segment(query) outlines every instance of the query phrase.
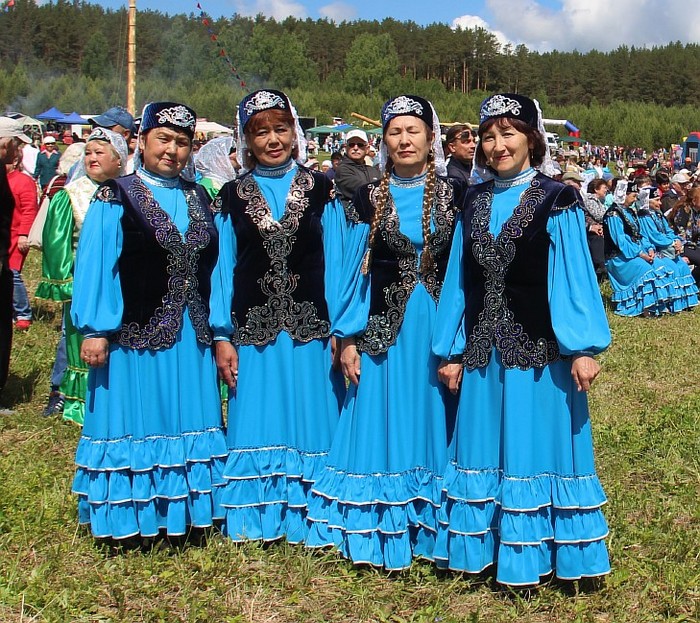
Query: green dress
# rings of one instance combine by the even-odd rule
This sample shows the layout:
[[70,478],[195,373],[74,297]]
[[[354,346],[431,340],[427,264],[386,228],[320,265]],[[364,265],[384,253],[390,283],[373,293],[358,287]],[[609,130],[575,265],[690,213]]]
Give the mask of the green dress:
[[70,304],[72,297],[74,260],[78,237],[87,210],[98,185],[87,177],[82,177],[67,185],[54,196],[51,201],[44,226],[42,240],[43,253],[42,264],[42,278],[36,290],[35,297],[63,303],[63,317],[65,329],[68,366],[61,383],[59,391],[65,396],[63,419],[83,425],[88,366],[80,359],[80,350],[83,338],[74,327],[70,317]]

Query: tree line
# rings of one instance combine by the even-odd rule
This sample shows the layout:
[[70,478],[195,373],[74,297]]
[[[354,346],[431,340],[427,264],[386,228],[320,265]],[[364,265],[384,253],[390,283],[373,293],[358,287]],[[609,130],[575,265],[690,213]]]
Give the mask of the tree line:
[[[509,90],[539,98],[547,117],[569,119],[581,129],[584,138],[598,144],[640,145],[649,149],[677,142],[691,130],[700,130],[700,114],[694,102],[700,90],[700,45],[675,43],[649,49],[622,46],[611,52],[535,52],[523,46],[501,48],[493,34],[481,28],[454,29],[445,24],[420,25],[387,18],[381,21],[361,20],[337,23],[326,20],[234,16],[213,20],[205,27],[197,14],[171,16],[155,11],[139,11],[137,18],[137,100],[139,105],[153,99],[173,99],[188,102],[200,115],[231,125],[236,104],[244,94],[233,69],[245,80],[249,89],[265,86],[288,90],[302,115],[315,117],[324,124],[333,116],[348,117],[353,110],[377,119],[383,100],[399,92],[413,92],[431,99],[443,121],[477,121],[479,103],[487,93]],[[127,12],[75,0],[58,0],[38,6],[33,0],[19,0],[0,20],[0,107],[35,114],[52,105],[66,111],[95,112],[125,101]]]

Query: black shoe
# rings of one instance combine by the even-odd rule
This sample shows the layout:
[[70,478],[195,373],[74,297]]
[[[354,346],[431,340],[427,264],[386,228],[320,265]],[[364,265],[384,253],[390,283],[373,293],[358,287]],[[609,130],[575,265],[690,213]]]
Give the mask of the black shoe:
[[56,391],[52,391],[49,395],[48,402],[42,413],[42,417],[48,417],[62,413],[64,409],[65,397],[64,395]]

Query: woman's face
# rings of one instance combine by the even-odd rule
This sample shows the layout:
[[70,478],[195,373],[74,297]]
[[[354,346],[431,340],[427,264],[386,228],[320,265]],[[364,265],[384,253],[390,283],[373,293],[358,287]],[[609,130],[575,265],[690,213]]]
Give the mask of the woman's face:
[[602,200],[604,200],[606,197],[608,193],[608,188],[606,184],[602,184],[594,191],[594,195],[598,198]]
[[140,146],[144,168],[148,171],[166,178],[172,178],[177,177],[186,165],[192,149],[192,143],[189,135],[182,131],[163,127],[150,130],[140,138]]
[[100,183],[118,177],[120,172],[120,160],[111,145],[104,141],[100,140],[92,140],[86,144],[84,156],[84,162],[87,175],[94,181]]
[[259,126],[247,139],[251,152],[259,164],[269,167],[276,167],[284,164],[291,158],[295,137],[295,133],[288,123],[281,121],[268,121]]
[[392,160],[396,174],[402,177],[414,177],[421,174],[426,170],[432,139],[432,133],[421,119],[408,115],[402,115],[392,119],[387,126],[383,139],[386,145],[388,155]]
[[497,123],[495,123],[482,134],[481,143],[487,164],[496,172],[499,177],[507,178],[515,176],[530,167],[529,146],[527,136],[509,124],[502,127]]

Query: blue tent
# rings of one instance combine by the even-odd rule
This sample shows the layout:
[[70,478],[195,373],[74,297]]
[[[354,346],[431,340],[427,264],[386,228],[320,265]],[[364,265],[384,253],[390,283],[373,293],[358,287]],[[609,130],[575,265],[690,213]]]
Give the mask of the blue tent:
[[90,125],[89,121],[88,121],[79,115],[75,112],[73,112],[68,115],[64,115],[60,118],[56,119],[56,123],[67,124],[73,124]]
[[36,118],[42,120],[55,120],[63,117],[66,115],[55,107],[51,107],[51,108],[37,115],[36,114]]

